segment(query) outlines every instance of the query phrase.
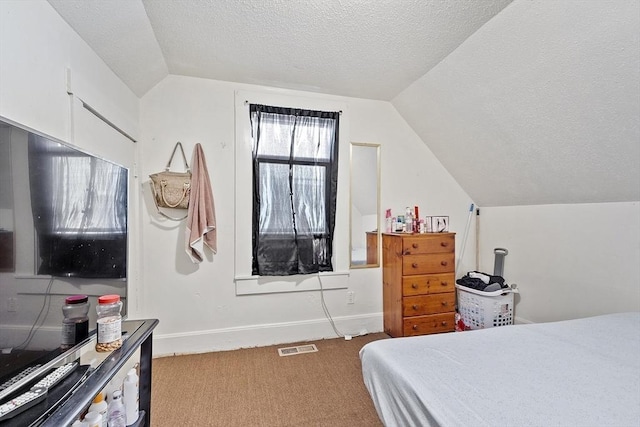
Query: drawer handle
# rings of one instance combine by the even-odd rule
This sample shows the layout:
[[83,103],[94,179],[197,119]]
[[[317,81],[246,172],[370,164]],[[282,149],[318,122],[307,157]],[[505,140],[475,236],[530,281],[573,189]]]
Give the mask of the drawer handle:
[[419,306],[415,304],[411,307],[415,310],[418,310]]
[[446,306],[449,304],[447,303],[449,302],[445,301],[440,302],[442,303],[442,306]]
[[450,244],[447,242],[443,242],[445,241],[441,242],[441,246],[444,247],[446,247]]
[[414,249],[417,249],[419,245],[417,243],[413,243],[412,246]]
[[442,281],[441,284],[441,286],[447,286],[448,284],[448,282],[444,281]]
[[418,285],[416,283],[412,283],[411,287],[414,289],[418,289]]
[[415,268],[419,267],[418,266],[418,264],[416,263],[412,263],[412,267]]
[[443,266],[447,266],[448,264],[448,262],[446,261],[441,261],[441,265]]
[[448,322],[446,321],[442,321],[441,324],[441,326],[447,326],[448,324]]
[[413,330],[417,330],[418,329],[418,325],[415,325],[415,323],[412,327]]

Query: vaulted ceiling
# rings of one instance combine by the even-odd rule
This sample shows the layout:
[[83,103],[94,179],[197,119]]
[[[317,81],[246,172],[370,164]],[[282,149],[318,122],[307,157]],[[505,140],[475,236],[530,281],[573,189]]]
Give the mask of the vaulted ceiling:
[[105,61],[122,80],[140,97],[169,73],[173,74],[296,89],[365,98],[389,100],[432,68],[512,0],[457,1],[389,0],[377,1],[359,0],[286,1],[272,0],[48,0],[58,12]]
[[640,201],[640,3],[636,0],[475,0],[381,0],[326,0],[315,2],[292,2],[277,0],[48,0],[57,11],[139,97],[169,74],[174,74],[390,101],[476,203],[481,206]]

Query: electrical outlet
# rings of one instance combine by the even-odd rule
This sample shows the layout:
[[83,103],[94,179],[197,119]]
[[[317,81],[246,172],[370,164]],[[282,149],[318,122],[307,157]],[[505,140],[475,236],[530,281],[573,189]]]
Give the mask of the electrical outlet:
[[355,292],[353,291],[348,291],[347,294],[347,304],[354,304],[355,300]]
[[17,312],[17,298],[13,297],[7,299],[7,311],[10,312]]

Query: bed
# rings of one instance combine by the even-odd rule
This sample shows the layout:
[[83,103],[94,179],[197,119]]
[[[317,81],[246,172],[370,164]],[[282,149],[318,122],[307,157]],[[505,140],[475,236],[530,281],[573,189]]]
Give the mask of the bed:
[[606,426],[625,427],[640,426],[640,312],[612,314],[558,322],[507,326],[479,330],[423,336],[378,340],[367,344],[360,351],[364,381],[381,420],[387,427],[398,426],[493,426]]

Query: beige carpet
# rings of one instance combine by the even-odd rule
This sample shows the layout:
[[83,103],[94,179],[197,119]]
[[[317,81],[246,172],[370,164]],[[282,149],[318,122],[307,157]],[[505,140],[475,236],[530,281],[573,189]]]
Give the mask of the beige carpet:
[[200,426],[382,426],[362,379],[361,366],[358,353],[362,346],[371,341],[387,338],[385,334],[380,333],[355,338],[349,341],[337,339],[310,341],[318,347],[318,352],[281,357],[276,349],[295,344],[192,355],[167,357],[154,359],[153,364],[151,421],[153,427]]

